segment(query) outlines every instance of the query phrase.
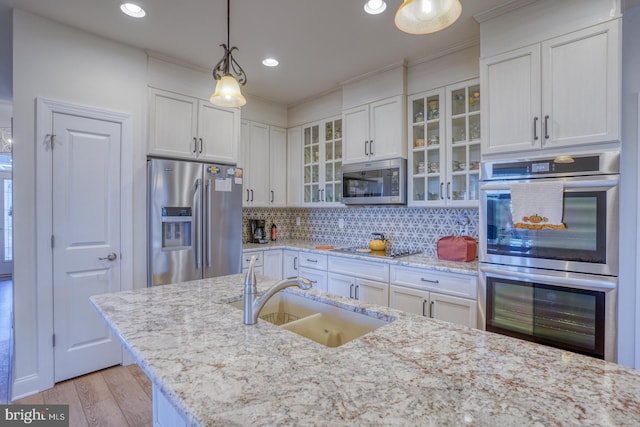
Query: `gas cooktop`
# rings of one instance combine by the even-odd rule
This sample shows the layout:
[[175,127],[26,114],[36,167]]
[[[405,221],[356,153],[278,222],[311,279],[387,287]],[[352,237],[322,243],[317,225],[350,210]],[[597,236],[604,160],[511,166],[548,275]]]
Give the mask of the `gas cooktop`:
[[395,249],[390,252],[382,251],[374,251],[367,248],[355,247],[348,247],[346,248],[340,248],[332,249],[332,251],[337,252],[366,256],[388,259],[393,259],[406,256],[417,254],[421,252],[421,251],[413,249],[401,250],[395,250]]

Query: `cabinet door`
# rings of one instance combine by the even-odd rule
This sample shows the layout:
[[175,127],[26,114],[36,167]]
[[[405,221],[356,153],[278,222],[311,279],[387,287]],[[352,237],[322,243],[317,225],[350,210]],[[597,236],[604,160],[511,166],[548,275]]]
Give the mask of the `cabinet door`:
[[306,205],[320,203],[321,156],[320,149],[320,123],[314,123],[307,126],[303,127],[302,133],[303,145],[303,203]]
[[286,163],[287,154],[286,129],[271,126],[269,133],[269,184],[270,188],[268,194],[270,206],[282,207],[286,206],[287,167],[284,167]]
[[492,57],[483,59],[480,64],[481,86],[485,96],[481,97],[483,141],[482,154],[495,154],[539,149],[541,145],[541,124],[540,65],[540,47],[535,45]]
[[264,275],[270,278],[280,280],[283,278],[283,250],[269,250],[263,252],[263,269]]
[[370,153],[369,148],[369,122],[369,105],[364,105],[343,111],[343,127],[344,163],[354,163],[369,160]]
[[370,141],[368,147],[370,158],[378,160],[390,158],[407,157],[405,134],[404,114],[405,108],[403,95],[394,97],[375,102],[370,104]]
[[477,309],[475,300],[470,300],[441,294],[432,292],[430,295],[431,315],[433,318],[471,327],[475,328],[477,323],[476,319]]
[[363,302],[387,307],[389,304],[389,285],[385,283],[362,279],[356,279],[355,294],[356,299]]
[[299,276],[298,264],[299,260],[299,253],[296,251],[284,250],[283,257],[283,278],[290,278]]
[[287,195],[286,205],[290,207],[295,206],[300,206],[302,203],[302,133],[302,127],[296,127],[287,130],[287,169],[286,173],[288,178],[286,187]]
[[392,285],[389,286],[389,306],[392,308],[397,309],[411,313],[425,316],[429,316],[429,293],[425,291]]
[[300,276],[309,279],[312,283],[312,288],[323,292],[327,292],[327,272],[325,271],[316,270],[305,267],[299,267]]
[[149,122],[149,153],[174,158],[192,158],[196,155],[198,148],[198,142],[196,137],[197,129],[197,114],[198,102],[195,98],[151,88],[149,92],[150,113]]
[[322,179],[321,200],[324,204],[337,204],[341,202],[342,198],[342,152],[343,148],[342,139],[342,118],[334,118],[323,122],[324,133],[323,138],[323,149],[321,150],[323,161],[322,168],[324,172]]
[[333,273],[329,273],[327,279],[327,292],[331,294],[340,296],[348,298],[354,298],[355,290],[355,284],[356,280],[352,277]]
[[244,187],[249,189],[249,199],[248,206],[268,206],[269,200],[269,126],[259,123],[249,123],[249,134],[248,155],[249,159],[248,166],[249,187]]
[[548,148],[581,145],[592,143],[616,141],[620,139],[620,88],[619,57],[620,53],[618,20],[610,22],[562,36],[542,43],[542,75],[543,147]]
[[238,156],[240,137],[240,113],[238,109],[229,109],[215,106],[208,102],[200,100],[198,103],[198,130],[197,134],[198,140],[197,154],[198,158],[205,161],[218,162],[229,164],[236,164],[238,160]]

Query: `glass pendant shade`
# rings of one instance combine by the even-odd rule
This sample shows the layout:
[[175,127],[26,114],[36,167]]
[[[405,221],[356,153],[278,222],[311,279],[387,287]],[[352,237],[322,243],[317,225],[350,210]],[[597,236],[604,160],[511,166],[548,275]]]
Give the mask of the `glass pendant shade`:
[[404,0],[403,3],[396,12],[394,20],[397,28],[406,33],[419,35],[432,33],[442,30],[455,22],[459,17],[462,11],[462,7],[459,0]]
[[240,87],[236,79],[230,75],[224,75],[217,82],[215,90],[209,101],[215,105],[223,107],[240,107],[246,104],[246,100],[240,91]]

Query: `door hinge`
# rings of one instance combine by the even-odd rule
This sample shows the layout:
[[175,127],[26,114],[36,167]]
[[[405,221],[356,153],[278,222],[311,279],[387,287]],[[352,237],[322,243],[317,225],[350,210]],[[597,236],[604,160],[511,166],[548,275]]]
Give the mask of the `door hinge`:
[[52,336],[52,344],[54,348],[56,344],[56,337],[54,333]]
[[54,235],[51,235],[50,242],[51,240],[51,248],[53,249],[55,244],[55,240]]

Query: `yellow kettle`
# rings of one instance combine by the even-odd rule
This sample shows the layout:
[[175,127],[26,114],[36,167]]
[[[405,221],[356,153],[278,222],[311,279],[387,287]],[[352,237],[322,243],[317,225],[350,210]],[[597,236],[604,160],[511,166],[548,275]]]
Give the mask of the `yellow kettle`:
[[369,243],[369,248],[373,251],[384,251],[386,248],[386,240],[383,233],[372,233],[373,240],[372,238]]

